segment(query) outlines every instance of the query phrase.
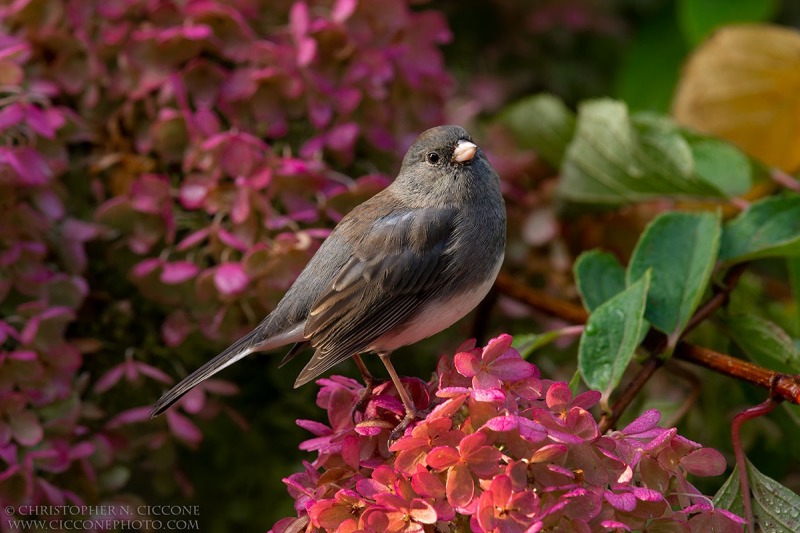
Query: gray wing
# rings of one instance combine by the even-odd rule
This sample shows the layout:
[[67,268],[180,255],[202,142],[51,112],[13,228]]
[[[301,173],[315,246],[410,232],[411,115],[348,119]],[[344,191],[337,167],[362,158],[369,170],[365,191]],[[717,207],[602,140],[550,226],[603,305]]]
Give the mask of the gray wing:
[[426,208],[409,210],[399,210],[377,220],[353,243],[352,256],[320,295],[312,306],[305,325],[304,335],[316,349],[314,354],[295,382],[296,387],[314,379],[338,363],[368,348],[372,342],[406,320],[436,295],[435,290],[444,283],[447,272],[447,258],[445,252],[452,237],[456,210],[448,208]]

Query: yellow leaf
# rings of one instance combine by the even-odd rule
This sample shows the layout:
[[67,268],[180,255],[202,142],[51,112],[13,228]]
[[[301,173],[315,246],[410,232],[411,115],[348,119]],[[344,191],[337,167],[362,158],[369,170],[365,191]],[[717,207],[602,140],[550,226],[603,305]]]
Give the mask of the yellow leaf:
[[691,55],[680,80],[673,106],[673,113],[678,122],[708,134],[715,135],[730,141],[752,156],[771,166],[790,172],[800,169],[800,32],[782,27],[760,24],[727,26],[717,32]]

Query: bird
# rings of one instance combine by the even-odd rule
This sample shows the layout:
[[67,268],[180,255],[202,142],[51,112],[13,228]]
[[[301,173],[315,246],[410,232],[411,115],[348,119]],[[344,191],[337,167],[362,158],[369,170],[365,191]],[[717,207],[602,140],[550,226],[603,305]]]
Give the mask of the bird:
[[411,145],[403,158],[397,178],[387,187],[347,213],[333,229],[275,308],[250,332],[167,391],[153,406],[150,417],[158,416],[198,384],[255,351],[264,351],[294,344],[281,365],[310,345],[315,350],[294,383],[295,388],[314,380],[339,363],[352,357],[366,379],[370,377],[359,355],[374,352],[381,359],[405,407],[404,428],[419,415],[390,360],[391,352],[447,329],[477,306],[491,289],[505,256],[506,212],[498,174],[464,128],[453,124],[426,129]]

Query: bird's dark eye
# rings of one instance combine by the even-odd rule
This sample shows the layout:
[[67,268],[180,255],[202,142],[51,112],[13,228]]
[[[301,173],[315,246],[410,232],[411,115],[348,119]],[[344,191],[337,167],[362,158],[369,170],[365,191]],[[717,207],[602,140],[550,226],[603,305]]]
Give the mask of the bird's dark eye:
[[440,160],[440,155],[436,152],[429,152],[426,157],[427,162],[431,164],[437,164]]

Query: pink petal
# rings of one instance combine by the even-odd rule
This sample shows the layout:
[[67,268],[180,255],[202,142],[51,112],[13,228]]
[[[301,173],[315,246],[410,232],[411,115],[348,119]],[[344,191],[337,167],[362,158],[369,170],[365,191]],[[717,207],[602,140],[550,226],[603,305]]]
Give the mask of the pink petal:
[[249,249],[249,246],[235,235],[221,228],[217,232],[217,236],[225,245],[240,251],[245,252]]
[[437,521],[437,515],[436,511],[430,503],[418,498],[413,499],[411,502],[409,515],[417,522],[423,524],[435,524]]
[[506,475],[497,475],[491,482],[488,490],[493,493],[495,503],[504,506],[511,500],[512,494],[512,487],[510,478]]
[[53,139],[55,136],[55,129],[51,123],[47,113],[41,109],[33,105],[26,106],[27,118],[26,123],[40,135],[49,139]]
[[219,292],[228,296],[237,294],[242,292],[248,287],[249,279],[241,264],[229,262],[221,265],[217,268],[214,274],[214,283]]
[[108,424],[109,427],[113,429],[123,425],[131,424],[132,423],[145,421],[150,419],[150,409],[149,405],[144,407],[138,407],[127,410],[114,417]]
[[307,4],[301,0],[293,3],[289,13],[289,22],[290,28],[295,38],[302,36],[308,33],[310,22],[309,10]]
[[6,149],[0,150],[0,163],[4,162],[11,166],[17,174],[18,180],[21,184],[34,186],[35,185],[42,185],[48,182],[52,178],[53,173],[47,162],[41,154],[31,147],[25,147],[16,149]]
[[296,424],[300,427],[308,431],[317,436],[325,436],[330,435],[334,432],[331,428],[324,424],[313,420],[297,419]]
[[342,458],[347,465],[355,471],[358,470],[360,462],[360,439],[359,439],[353,435],[347,435],[344,439],[342,445]]
[[184,183],[179,190],[179,199],[183,207],[187,209],[197,209],[202,207],[208,193],[208,186],[198,183]]
[[346,123],[334,127],[329,133],[327,137],[327,143],[330,148],[336,151],[345,152],[351,151],[358,137],[360,127],[355,123]]
[[418,465],[418,470],[411,478],[411,483],[413,488],[419,495],[423,497],[440,498],[445,495],[445,485],[439,476],[433,474],[425,469],[422,465]]
[[633,494],[628,492],[616,493],[609,491],[604,491],[604,499],[614,508],[623,511],[630,512],[634,510],[636,506],[636,499]]
[[472,475],[464,465],[459,464],[449,469],[447,476],[446,485],[447,498],[453,506],[464,508],[468,506],[475,495],[475,487]]
[[571,403],[571,407],[579,407],[588,410],[599,402],[602,396],[601,392],[592,390],[579,394]]
[[297,43],[297,63],[299,67],[304,67],[310,64],[313,60],[316,54],[317,47],[317,43],[312,37],[301,37]]
[[191,233],[179,242],[176,248],[177,251],[182,252],[194,247],[207,239],[210,233],[210,228],[207,227]]
[[488,478],[496,473],[499,468],[499,462],[502,456],[501,452],[492,446],[484,446],[469,454],[468,461],[470,470],[482,478]]
[[474,389],[471,395],[474,400],[479,402],[494,403],[501,403],[505,401],[506,397],[505,393],[501,389],[495,388],[481,389]]
[[599,524],[605,528],[613,530],[631,531],[631,527],[626,524],[618,521],[608,520],[604,520]]
[[341,23],[350,18],[357,6],[357,0],[336,0],[331,13],[331,19],[337,23]]
[[535,374],[536,370],[533,364],[518,358],[503,358],[494,361],[491,365],[491,373],[498,378],[505,381],[517,381],[528,378]]
[[4,130],[12,126],[17,124],[23,120],[25,115],[23,105],[17,102],[6,106],[0,109],[0,131]]
[[441,446],[433,449],[426,455],[426,463],[432,468],[437,470],[449,467],[457,463],[461,459],[458,450],[449,446]]
[[460,456],[467,456],[483,447],[488,439],[486,432],[477,432],[466,436],[462,439],[459,445]]
[[661,417],[661,413],[656,409],[649,409],[642,414],[621,430],[621,433],[628,435],[636,434],[651,430],[656,427]]
[[178,438],[193,446],[197,445],[202,439],[202,433],[188,418],[178,413],[175,409],[166,411],[167,422],[171,432]]
[[390,490],[385,485],[373,479],[361,479],[356,484],[357,492],[366,498],[375,499],[380,494],[386,493]]
[[145,363],[137,362],[136,365],[140,373],[156,381],[161,382],[165,384],[169,384],[173,382],[173,379],[168,375],[159,369]]
[[38,357],[37,351],[29,350],[15,350],[9,354],[9,359],[20,361],[35,361]]
[[167,346],[171,347],[175,347],[181,344],[193,329],[193,326],[184,310],[178,310],[169,314],[162,324],[161,332]]
[[510,431],[516,429],[519,425],[519,417],[512,415],[504,415],[493,418],[486,422],[485,426],[493,431],[504,432]]
[[196,264],[188,261],[177,261],[169,263],[165,263],[159,279],[166,284],[180,284],[195,277],[200,269]]
[[637,499],[642,501],[655,502],[664,500],[664,497],[662,493],[655,490],[642,487],[633,487],[632,492]]
[[537,422],[521,417],[519,418],[519,428],[520,436],[527,441],[537,443],[535,442],[540,442],[546,438],[548,434],[546,428]]
[[567,384],[562,382],[555,382],[548,390],[546,396],[546,403],[549,408],[554,411],[566,411],[572,399],[572,393]]
[[122,377],[125,370],[124,365],[117,365],[104,374],[95,384],[94,391],[98,393],[104,393],[113,387]]
[[469,352],[460,352],[455,355],[454,360],[455,366],[459,373],[466,377],[472,377],[479,373],[481,369],[481,364],[479,359],[473,354]]
[[500,389],[503,385],[502,381],[488,371],[481,371],[473,377],[472,384],[474,389]]
[[507,334],[503,334],[489,341],[488,345],[484,349],[482,355],[482,359],[484,363],[491,362],[506,352],[510,347],[514,338]]
[[725,471],[726,461],[720,452],[711,448],[703,448],[690,453],[681,459],[680,463],[689,473],[700,476],[713,476],[720,475]]
[[162,262],[159,258],[150,258],[142,261],[138,263],[132,268],[131,272],[134,277],[141,278],[145,277],[154,271],[161,266]]
[[23,411],[9,416],[8,422],[15,440],[22,446],[34,446],[40,442],[43,436],[43,429],[36,414],[30,411]]

